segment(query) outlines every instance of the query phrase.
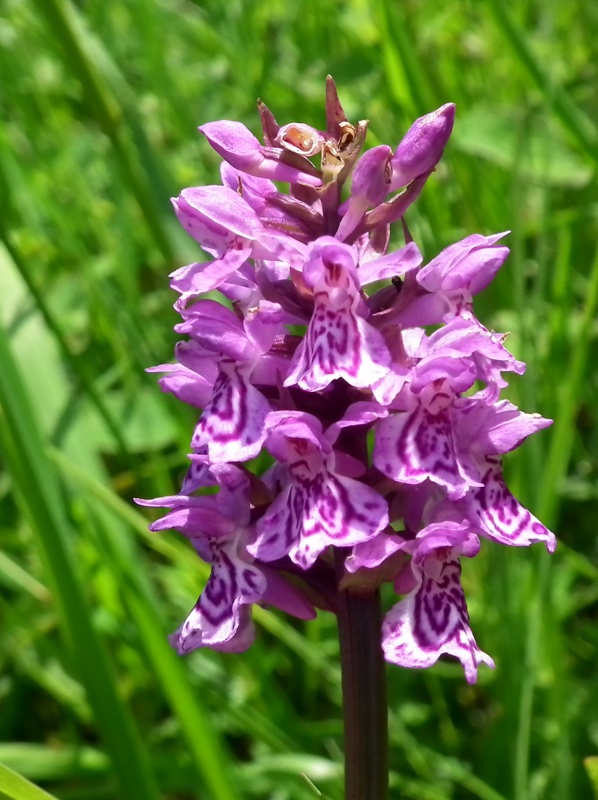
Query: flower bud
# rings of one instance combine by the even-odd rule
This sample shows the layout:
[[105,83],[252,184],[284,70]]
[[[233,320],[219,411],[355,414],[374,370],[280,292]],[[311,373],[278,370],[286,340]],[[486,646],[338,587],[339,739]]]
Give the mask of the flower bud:
[[416,120],[409,129],[399,144],[391,162],[393,173],[391,189],[395,189],[407,185],[420,175],[431,172],[439,161],[453,128],[455,109],[454,103],[448,103],[436,110]]
[[223,120],[205,124],[199,127],[213,149],[235,168],[252,175],[281,181],[298,182],[316,186],[321,184],[319,172],[308,160],[294,154],[299,160],[300,166],[295,166],[281,160],[283,155],[291,155],[284,150],[271,147],[264,147],[245,125],[237,121]]

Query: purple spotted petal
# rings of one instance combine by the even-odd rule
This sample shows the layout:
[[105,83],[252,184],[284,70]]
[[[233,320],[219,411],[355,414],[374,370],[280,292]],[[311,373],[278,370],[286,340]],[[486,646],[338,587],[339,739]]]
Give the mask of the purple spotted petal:
[[300,566],[306,569],[329,544],[348,545],[367,540],[388,524],[387,504],[377,492],[353,479],[334,473],[334,454],[330,443],[324,435],[320,421],[305,412],[272,412],[265,423],[268,432],[267,447],[279,463],[288,466],[287,484],[257,524],[257,538],[248,548],[250,553],[264,561],[274,561],[288,554]]
[[[328,479],[322,479],[320,486],[316,484],[313,488],[303,524],[303,540],[298,543],[295,558],[293,553],[290,557],[303,567],[311,565],[314,549],[319,554],[327,545],[348,546],[367,540],[388,526],[388,507],[386,501],[373,489],[353,479],[338,475],[329,475]],[[308,539],[314,539],[315,548]]]
[[378,423],[373,458],[374,465],[386,475],[401,483],[418,484],[427,479],[446,488],[451,498],[456,499],[465,495],[471,485],[481,485],[472,477],[467,475],[459,462],[455,448],[450,407],[439,408],[435,414],[428,407],[418,404],[413,410],[392,414]]
[[[182,654],[202,646],[207,646],[237,652],[250,644],[253,637],[252,625],[246,610],[243,614],[243,606],[260,601],[267,587],[266,578],[258,567],[242,560],[237,554],[237,537],[231,537],[227,540],[215,540],[210,542],[212,570],[209,580],[201,596],[184,623],[178,635],[177,648]],[[239,632],[241,625],[245,631],[245,636],[239,637]]]
[[481,488],[472,490],[466,499],[469,506],[475,513],[481,524],[481,532],[489,538],[504,544],[515,546],[526,546],[538,542],[544,542],[548,551],[552,553],[556,547],[556,537],[541,522],[516,500],[505,484],[499,459],[486,458],[487,468]]
[[306,335],[294,355],[289,375],[284,382],[285,386],[297,385],[307,391],[317,391],[326,387],[332,381],[340,377],[355,387],[369,387],[387,374],[390,357],[384,339],[381,334],[353,312],[349,299],[345,307],[331,311],[325,302],[316,302],[316,307]]
[[211,399],[200,419],[195,430],[191,444],[194,449],[207,444],[210,462],[220,462],[244,461],[258,456],[265,438],[264,422],[270,410],[269,402],[248,380],[249,369],[223,359],[220,363],[220,370]]
[[310,246],[303,272],[304,281],[314,292],[315,309],[306,334],[294,355],[290,373],[285,382],[285,387],[297,384],[306,391],[316,391],[324,388],[334,379],[343,378],[352,386],[367,387],[387,373],[390,356],[382,335],[362,318],[367,309],[359,291],[359,280],[356,264],[356,250],[329,237],[322,237]]
[[[240,606],[239,611],[239,625],[235,634],[226,642],[211,645],[210,649],[225,653],[242,653],[252,645],[255,638],[255,627],[251,618],[251,606]],[[201,642],[201,636],[195,635],[190,640],[180,638],[186,623],[182,624],[168,638],[170,645],[176,650],[179,655],[183,655],[203,646]],[[194,608],[189,616],[193,615]],[[193,644],[194,639],[197,644]]]
[[388,523],[388,513],[386,501],[374,490],[355,480],[334,474],[323,470],[308,481],[296,482],[278,497],[257,524],[258,540],[248,548],[253,555],[265,561],[272,561],[287,555],[302,568],[307,569],[313,564],[320,553],[330,544],[339,547],[350,546],[365,541],[386,527]]
[[474,683],[477,678],[477,666],[482,662],[493,668],[495,663],[489,656],[478,648],[470,628],[466,602],[460,582],[460,565],[457,559],[443,562],[441,573],[436,581],[424,574],[418,587],[397,604],[386,614],[382,629],[382,647],[387,661],[409,668],[422,668],[432,666],[443,653],[461,660],[468,683]]
[[[238,653],[243,652],[249,648],[255,639],[255,627],[251,617],[251,606],[240,606],[238,610],[239,623],[236,631],[232,637],[225,642],[210,645],[210,649],[221,652],[232,653]],[[186,627],[186,622],[168,637],[169,642],[179,655],[183,655],[205,645],[201,641],[201,630],[195,632],[192,628],[185,630],[186,636],[182,636],[183,631]],[[191,618],[196,618],[195,607],[189,616]]]
[[303,518],[304,494],[301,490],[294,492],[295,488],[292,484],[287,486],[278,496],[277,500],[271,504],[265,514],[258,522],[256,526],[256,540],[248,545],[248,552],[258,559],[265,562],[278,560],[288,554],[301,535]]
[[313,289],[314,293],[323,292],[328,295],[331,306],[342,305],[347,292],[352,293],[360,286],[357,269],[357,252],[354,247],[340,242],[333,237],[327,236],[322,236],[311,244],[307,250],[305,262],[303,266],[303,277],[306,284]]

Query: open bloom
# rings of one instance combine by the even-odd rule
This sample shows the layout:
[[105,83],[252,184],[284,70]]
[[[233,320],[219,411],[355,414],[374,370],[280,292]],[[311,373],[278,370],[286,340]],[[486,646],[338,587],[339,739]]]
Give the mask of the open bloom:
[[367,388],[387,374],[391,358],[382,334],[367,321],[370,312],[362,296],[362,287],[391,275],[407,272],[421,264],[421,256],[416,246],[411,243],[392,255],[359,265],[355,248],[341,243],[333,237],[321,237],[308,249],[302,271],[303,283],[313,291],[314,308],[305,337],[296,350],[285,386],[296,384],[307,391],[317,391],[326,388],[333,380],[341,378],[353,386]]
[[468,682],[475,682],[479,663],[495,666],[493,660],[479,649],[470,628],[466,603],[460,580],[461,569],[458,556],[473,557],[479,550],[479,540],[465,525],[447,521],[441,523],[433,523],[419,532],[414,540],[403,546],[413,554],[411,560],[397,580],[399,591],[404,590],[409,582],[415,585],[385,616],[382,631],[382,644],[386,659],[392,663],[415,668],[430,666],[443,654],[453,655],[462,662]]
[[[139,503],[170,510],[150,526],[155,532],[174,528],[189,539],[199,557],[210,565],[210,577],[194,607],[170,640],[182,654],[201,646],[236,652],[249,646],[255,635],[251,606],[274,606],[303,619],[312,618],[317,607],[335,612],[340,591],[367,591],[389,581],[400,598],[387,610],[379,639],[387,661],[407,668],[429,667],[444,655],[458,660],[472,683],[481,664],[494,665],[473,636],[461,580],[461,558],[474,558],[482,547],[544,545],[552,553],[556,537],[506,488],[501,458],[552,421],[522,411],[501,396],[511,373],[521,375],[526,367],[506,349],[506,335],[489,330],[474,316],[474,296],[486,288],[509,256],[503,233],[470,235],[448,247],[426,263],[403,223],[404,245],[389,250],[390,226],[402,219],[434,171],[453,129],[455,107],[448,103],[415,121],[394,150],[384,144],[362,153],[368,123],[352,123],[345,117],[332,80],[328,79],[325,131],[295,120],[280,126],[266,105],[259,103],[263,143],[242,123],[228,120],[209,122],[199,128],[210,146],[224,159],[221,185],[186,188],[172,201],[180,223],[210,258],[178,269],[170,276],[181,321],[175,330],[187,338],[175,347],[176,362],[155,367],[162,389],[202,411],[190,440],[190,464],[178,494]],[[256,458],[267,470],[256,475]]]
[[251,535],[248,477],[238,467],[226,465],[211,470],[211,476],[205,476],[207,482],[212,478],[220,487],[220,494],[201,497],[182,495],[158,498],[151,501],[137,501],[144,505],[171,508],[170,512],[149,527],[154,531],[177,529],[189,539],[202,559],[211,565],[210,578],[200,597],[183,624],[171,637],[171,641],[182,654],[203,645],[226,651],[245,650],[254,639],[254,628],[251,618],[251,605],[258,602],[273,604],[296,616],[306,619],[314,618],[315,612],[306,597],[278,574],[257,562],[248,552],[247,545]]
[[264,561],[272,561],[287,555],[302,568],[308,569],[328,546],[347,547],[371,538],[388,525],[387,503],[376,491],[355,479],[339,474],[335,467],[335,455],[331,444],[324,436],[318,419],[301,412],[274,412],[266,422],[267,439],[266,446],[279,463],[286,465],[288,476],[286,485],[257,524],[257,540],[249,550]]

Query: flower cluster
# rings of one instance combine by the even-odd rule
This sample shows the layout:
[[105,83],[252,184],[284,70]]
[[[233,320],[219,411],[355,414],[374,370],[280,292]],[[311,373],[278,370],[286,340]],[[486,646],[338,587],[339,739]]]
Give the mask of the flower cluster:
[[[202,410],[190,443],[190,465],[179,494],[138,503],[171,510],[150,526],[153,531],[176,529],[189,538],[200,557],[211,565],[211,576],[193,610],[170,640],[181,654],[203,645],[225,651],[243,651],[254,639],[251,604],[274,606],[305,620],[313,617],[317,607],[334,611],[339,590],[371,591],[388,581],[402,597],[386,614],[381,632],[383,653],[389,662],[409,667],[427,667],[445,653],[462,661],[467,681],[475,682],[478,663],[494,664],[473,639],[460,578],[460,558],[476,556],[483,538],[518,547],[542,541],[551,552],[556,538],[512,496],[503,480],[501,457],[551,421],[522,411],[500,396],[507,372],[523,373],[525,366],[505,349],[505,335],[487,330],[473,314],[472,298],[489,284],[509,253],[501,241],[505,234],[471,235],[445,249],[425,266],[403,218],[437,165],[452,130],[455,106],[448,104],[414,122],[394,151],[384,144],[361,154],[368,122],[348,122],[331,79],[327,80],[325,132],[303,123],[278,124],[266,105],[259,103],[264,144],[238,121],[215,121],[199,129],[222,159],[222,184],[185,189],[172,203],[180,222],[211,259],[180,268],[170,276],[182,322],[175,329],[187,338],[176,346],[176,363],[154,367],[163,390]],[[390,224],[401,221],[405,245],[388,252]],[[259,477],[250,463],[266,450],[270,467]],[[343,200],[342,189],[351,175],[350,193]],[[286,194],[273,181],[289,183]],[[219,299],[205,299],[215,289]]]

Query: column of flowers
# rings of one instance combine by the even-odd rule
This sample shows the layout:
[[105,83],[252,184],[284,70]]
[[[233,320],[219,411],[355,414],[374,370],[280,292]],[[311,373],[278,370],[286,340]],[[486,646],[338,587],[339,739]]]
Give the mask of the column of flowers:
[[[551,421],[522,411],[500,396],[508,373],[521,374],[526,367],[505,349],[505,335],[488,330],[474,315],[472,298],[490,283],[509,255],[501,234],[473,234],[443,250],[425,265],[403,217],[435,169],[452,131],[455,108],[450,103],[415,121],[394,150],[384,144],[362,153],[368,122],[348,122],[331,79],[327,79],[325,132],[299,121],[280,126],[265,104],[259,103],[263,144],[240,122],[222,120],[199,127],[210,146],[222,157],[222,184],[184,189],[172,203],[181,224],[209,256],[171,274],[171,287],[180,295],[174,305],[182,320],[175,329],[185,337],[176,347],[176,363],[154,367],[163,390],[202,410],[190,441],[190,465],[178,495],[137,502],[171,510],[150,526],[155,532],[173,528],[189,538],[201,559],[211,564],[211,575],[194,608],[170,640],[181,654],[202,646],[237,653],[253,641],[252,604],[273,606],[302,619],[311,619],[318,608],[347,615],[346,597],[365,598],[377,607],[379,584],[391,582],[399,598],[379,623],[374,612],[365,646],[402,667],[428,667],[444,654],[460,659],[468,682],[475,682],[479,664],[495,665],[473,638],[460,579],[460,559],[475,557],[484,538],[515,547],[541,542],[552,552],[556,538],[510,493],[503,480],[501,458]],[[251,463],[266,449],[272,464],[262,476],[254,474]],[[404,245],[393,251],[389,248],[390,226],[402,228]],[[369,787],[346,797],[381,797]],[[202,487],[218,487],[206,496]],[[204,298],[217,290],[218,300]]]

